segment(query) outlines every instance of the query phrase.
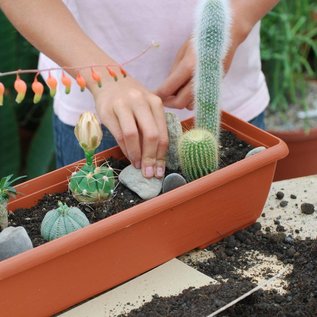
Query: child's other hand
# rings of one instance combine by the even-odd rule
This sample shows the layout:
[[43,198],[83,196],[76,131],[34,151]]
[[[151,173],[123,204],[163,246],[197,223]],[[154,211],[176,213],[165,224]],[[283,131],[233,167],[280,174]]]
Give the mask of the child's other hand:
[[191,39],[188,39],[183,45],[179,51],[177,55],[169,75],[162,85],[157,89],[154,93],[159,96],[167,107],[181,109],[186,108],[192,111],[193,107],[193,100],[192,79],[196,61],[194,50],[192,46]]

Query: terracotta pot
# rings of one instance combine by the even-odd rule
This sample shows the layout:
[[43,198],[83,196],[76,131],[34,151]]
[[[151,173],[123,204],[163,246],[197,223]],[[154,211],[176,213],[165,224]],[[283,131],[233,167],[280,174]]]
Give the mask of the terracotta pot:
[[[224,168],[204,177],[72,233],[1,262],[0,267],[0,304],[2,317],[37,316],[50,316],[86,299],[111,288],[197,247],[215,242],[230,234],[255,222],[260,215],[270,189],[277,161],[287,155],[288,151],[283,141],[259,129],[224,112],[221,127],[234,133],[240,138],[255,146],[266,146],[267,150]],[[18,185],[17,190],[22,193],[9,204],[9,209],[13,210],[19,207],[29,207],[45,194],[66,190],[68,177],[78,164],[76,163]],[[123,159],[121,151],[117,147],[97,154],[98,161],[112,156]],[[192,121],[185,121],[184,126],[190,125]]]
[[281,132],[273,131],[268,131],[272,134],[283,140],[287,145],[289,149],[289,155],[283,159],[278,162],[274,178],[274,182],[275,181],[310,175],[317,174],[317,128],[313,128],[315,129],[311,129],[309,133],[306,133],[302,130]]

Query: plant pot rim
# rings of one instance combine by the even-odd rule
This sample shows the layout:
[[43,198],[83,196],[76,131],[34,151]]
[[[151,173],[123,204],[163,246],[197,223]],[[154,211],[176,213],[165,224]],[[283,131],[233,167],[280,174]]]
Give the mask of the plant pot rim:
[[284,140],[292,141],[296,141],[301,142],[299,141],[305,140],[316,139],[317,137],[317,127],[316,127],[309,129],[307,132],[303,129],[289,130],[285,131],[273,130],[269,130],[268,132]]

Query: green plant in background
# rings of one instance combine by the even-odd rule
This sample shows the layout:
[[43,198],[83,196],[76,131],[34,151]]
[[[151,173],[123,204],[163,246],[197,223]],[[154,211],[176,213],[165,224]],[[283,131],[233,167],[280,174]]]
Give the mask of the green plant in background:
[[[15,77],[10,76],[0,78],[5,87],[4,99],[3,103],[7,106],[0,106],[0,136],[1,142],[0,165],[0,177],[13,173],[17,175],[26,174],[31,178],[42,174],[50,170],[54,167],[54,151],[52,125],[52,109],[51,100],[45,92],[42,99],[37,105],[33,105],[33,94],[27,92],[23,104],[19,104],[15,103],[16,93],[14,86]],[[23,39],[6,18],[0,11],[0,72],[12,71],[14,69],[27,69],[36,67],[38,57],[38,53],[27,41]],[[24,77],[25,83],[33,83],[33,76],[25,73]]]
[[0,179],[0,228],[3,229],[7,227],[8,225],[8,217],[7,204],[10,197],[14,197],[16,194],[16,190],[12,185],[12,184],[25,176],[21,176],[13,179],[13,175],[9,175]]
[[96,202],[109,199],[113,194],[115,186],[115,179],[113,169],[109,166],[96,166],[93,161],[94,154],[101,142],[103,134],[99,123],[95,115],[89,112],[82,113],[75,129],[75,134],[80,146],[81,146],[84,151],[86,159],[86,164],[77,171],[73,173],[69,181],[69,188],[75,198],[81,202]]
[[313,19],[313,13],[317,11],[317,6],[316,2],[309,0],[305,0],[297,1],[293,0],[291,1],[282,1],[262,20],[261,35],[261,54],[263,67],[270,93],[271,99],[270,110],[277,112],[283,115],[288,110],[289,104],[295,104],[300,105],[305,111],[307,107],[305,98],[307,91],[308,84],[307,79],[317,77],[309,60],[311,59],[316,61],[317,55],[317,19]]
[[181,138],[179,144],[179,151],[180,165],[183,173],[188,180],[193,180],[208,174],[218,168],[218,156],[220,121],[219,97],[220,89],[220,85],[223,74],[223,59],[226,53],[228,43],[230,22],[229,6],[226,0],[204,0],[201,4],[197,18],[196,28],[194,34],[194,41],[197,59],[196,73],[194,79],[194,89],[196,114],[195,119],[195,128],[185,133]]
[[41,224],[41,235],[45,240],[50,241],[60,237],[84,227],[90,224],[86,216],[79,208],[75,207],[69,207],[65,204],[58,202],[58,208],[48,211],[45,216]]

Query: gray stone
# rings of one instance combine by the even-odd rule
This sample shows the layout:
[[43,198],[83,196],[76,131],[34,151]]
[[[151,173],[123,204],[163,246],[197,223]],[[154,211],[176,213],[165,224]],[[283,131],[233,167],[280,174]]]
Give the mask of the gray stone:
[[172,170],[177,170],[179,167],[178,145],[179,138],[182,136],[182,127],[180,122],[175,113],[166,112],[165,114],[169,140],[169,145],[166,156],[166,167]]
[[25,229],[21,226],[17,227],[11,227],[11,226],[4,229],[0,234],[0,261],[8,258],[33,248],[32,242]]
[[247,153],[245,157],[248,157],[256,154],[261,152],[266,149],[264,146],[261,146],[257,147],[251,150]]
[[154,177],[150,179],[143,177],[141,170],[137,169],[133,165],[129,165],[120,172],[119,177],[119,181],[123,184],[142,198],[142,199],[147,200],[157,196],[161,192],[163,179],[158,179]]
[[177,173],[172,173],[168,175],[164,178],[162,192],[164,193],[169,191],[186,184],[187,183],[184,177],[181,175]]

